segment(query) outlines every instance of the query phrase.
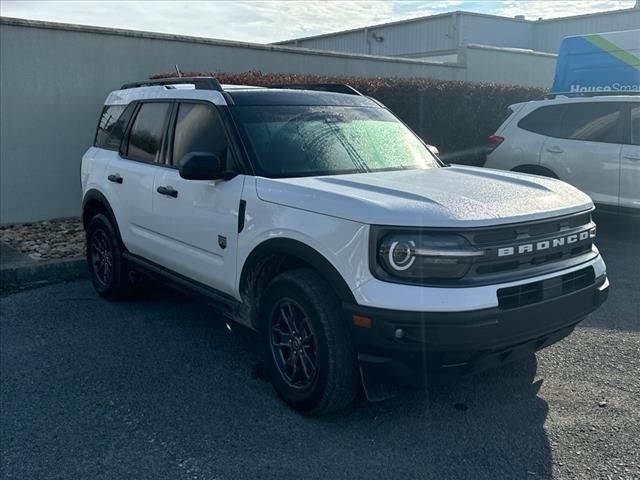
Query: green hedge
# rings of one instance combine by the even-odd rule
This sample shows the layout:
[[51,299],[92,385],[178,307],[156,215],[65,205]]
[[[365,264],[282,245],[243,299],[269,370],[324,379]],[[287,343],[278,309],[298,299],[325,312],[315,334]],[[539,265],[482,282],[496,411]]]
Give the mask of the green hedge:
[[[546,91],[540,88],[496,84],[424,79],[346,77],[286,74],[273,74],[251,71],[237,74],[209,72],[184,72],[183,76],[213,75],[222,83],[253,85],[262,85],[304,83],[345,83],[380,101],[393,111],[427,142],[437,146],[445,160],[463,163],[481,164],[487,137],[494,133],[503,120],[508,105],[541,97]],[[175,73],[156,75],[152,78],[174,77]]]

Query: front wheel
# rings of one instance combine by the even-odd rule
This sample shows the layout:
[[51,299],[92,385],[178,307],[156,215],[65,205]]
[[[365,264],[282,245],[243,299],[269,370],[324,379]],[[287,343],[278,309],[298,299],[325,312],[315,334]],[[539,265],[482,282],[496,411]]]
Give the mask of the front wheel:
[[275,390],[283,400],[296,410],[309,415],[321,415],[343,408],[352,402],[358,390],[358,370],[356,354],[345,318],[338,299],[322,277],[307,268],[283,273],[275,278],[268,287],[261,302],[262,334],[267,369]]

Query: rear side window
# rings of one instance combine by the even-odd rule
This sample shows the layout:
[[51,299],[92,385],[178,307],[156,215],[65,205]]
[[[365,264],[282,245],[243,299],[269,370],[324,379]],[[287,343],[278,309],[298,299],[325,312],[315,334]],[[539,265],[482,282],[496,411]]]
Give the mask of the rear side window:
[[630,137],[632,145],[640,145],[640,104],[636,104],[635,106],[632,106],[631,111],[630,121],[631,133]]
[[563,110],[564,105],[554,105],[550,106],[544,106],[537,109],[529,114],[519,121],[518,126],[523,129],[546,136],[555,136],[555,132]]
[[223,162],[227,160],[228,146],[227,140],[220,116],[215,108],[209,105],[184,103],[180,104],[176,121],[175,133],[173,145],[172,164],[178,168],[185,155],[191,152],[201,152],[212,153],[218,156]]
[[160,162],[159,155],[168,112],[171,105],[167,103],[146,103],[141,105],[140,109],[131,128],[127,152],[127,156],[132,159],[147,162]]
[[622,128],[623,110],[623,102],[594,102],[592,103],[583,103],[567,104],[565,112],[557,132],[558,137],[567,139],[610,143],[622,143],[623,132]]
[[99,121],[94,142],[94,146],[112,150],[118,150],[124,132],[129,119],[134,109],[134,105],[124,106],[126,105],[109,105],[104,107],[102,114]]

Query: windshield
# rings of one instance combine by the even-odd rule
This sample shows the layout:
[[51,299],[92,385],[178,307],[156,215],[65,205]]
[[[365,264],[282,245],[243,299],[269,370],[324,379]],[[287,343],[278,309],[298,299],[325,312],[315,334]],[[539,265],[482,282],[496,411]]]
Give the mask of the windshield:
[[271,177],[287,177],[372,172],[388,170],[419,169],[438,167],[438,161],[422,142],[408,128],[385,109],[374,107],[306,106],[233,106],[232,111],[241,135],[259,175]]

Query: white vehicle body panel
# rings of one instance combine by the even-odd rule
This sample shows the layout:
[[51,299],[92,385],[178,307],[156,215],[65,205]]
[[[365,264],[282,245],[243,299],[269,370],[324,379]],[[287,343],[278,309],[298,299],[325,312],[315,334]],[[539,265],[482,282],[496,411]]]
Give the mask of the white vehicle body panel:
[[540,165],[556,173],[560,179],[564,179],[590,196],[594,202],[603,204],[618,205],[620,173],[620,154],[622,146],[618,144],[593,142],[547,137],[542,149]]
[[[194,181],[181,178],[177,169],[169,168],[159,168],[155,176],[153,190],[153,207],[151,227],[146,235],[154,250],[148,255],[150,260],[178,273],[230,295],[236,293],[236,258],[238,238],[237,225],[239,203],[245,179],[244,174],[227,181]],[[179,192],[176,198],[157,193],[158,186],[172,187]]]
[[620,207],[640,209],[640,145],[623,145],[621,150],[620,171]]
[[495,172],[479,168],[456,166],[455,167],[360,174],[284,179],[257,178],[258,197],[267,202],[301,209],[367,224],[380,225],[423,226],[461,228],[520,222],[547,216],[558,216],[585,210],[591,207],[591,200],[577,189],[557,180],[515,173]]

